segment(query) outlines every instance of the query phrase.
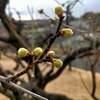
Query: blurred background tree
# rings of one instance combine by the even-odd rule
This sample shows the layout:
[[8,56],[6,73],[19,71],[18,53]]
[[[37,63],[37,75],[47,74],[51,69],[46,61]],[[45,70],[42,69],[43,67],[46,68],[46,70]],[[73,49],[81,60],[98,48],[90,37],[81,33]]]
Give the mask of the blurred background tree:
[[[55,70],[54,66],[48,63],[46,63],[43,65],[38,65],[31,71],[27,73],[28,81],[28,82],[19,78],[16,82],[17,85],[19,81],[20,82],[20,86],[22,86],[30,90],[31,91],[41,95],[49,99],[50,100],[71,100],[70,98],[64,95],[47,93],[45,90],[46,85],[61,75],[64,70],[67,66],[67,65],[74,66],[72,65],[73,63],[72,62],[78,59],[83,61],[85,58],[85,60],[89,60],[89,70],[91,70],[92,76],[92,84],[93,84],[91,93],[90,94],[94,99],[98,99],[95,96],[96,86],[95,67],[99,60],[99,49],[100,39],[98,33],[99,35],[99,17],[100,13],[95,13],[91,12],[85,13],[80,19],[72,17],[72,10],[76,3],[81,3],[81,0],[76,0],[72,1],[67,1],[62,4],[61,5],[65,7],[65,12],[66,18],[64,21],[65,24],[61,26],[64,27],[69,27],[74,31],[74,35],[73,36],[68,38],[60,37],[56,40],[52,47],[52,48],[56,53],[55,57],[57,58],[61,58],[63,61],[63,66],[59,69]],[[28,5],[28,10],[30,14],[32,19],[29,23],[30,24],[25,24],[25,22],[21,20],[21,17],[20,12],[15,9],[19,17],[19,19],[17,22],[15,19],[11,18],[6,14],[5,9],[6,6],[9,1],[10,0],[0,0],[0,18],[7,32],[6,36],[1,33],[0,40],[3,44],[0,49],[7,57],[11,58],[15,61],[16,65],[15,70],[5,70],[4,68],[0,67],[3,70],[0,70],[0,75],[1,75],[5,76],[5,72],[7,76],[14,74],[14,72],[18,72],[17,71],[20,66],[24,69],[27,65],[23,63],[23,60],[18,57],[17,56],[17,51],[20,47],[24,47],[31,51],[34,47],[39,46],[43,47],[44,48],[50,38],[55,30],[57,26],[57,21],[54,20],[55,24],[51,23],[47,20],[37,25],[33,17],[30,9]],[[12,99],[15,95],[15,99],[24,100],[30,98],[27,96],[20,95],[18,91],[16,93],[10,94],[8,91],[6,95],[2,90],[1,85],[0,90],[0,92]],[[77,20],[73,22],[73,19]],[[9,56],[9,50],[11,54]],[[34,77],[33,74],[33,70],[34,70]],[[56,0],[56,2],[60,3]],[[6,52],[4,52],[5,50],[6,48]],[[16,56],[12,55],[15,54]]]

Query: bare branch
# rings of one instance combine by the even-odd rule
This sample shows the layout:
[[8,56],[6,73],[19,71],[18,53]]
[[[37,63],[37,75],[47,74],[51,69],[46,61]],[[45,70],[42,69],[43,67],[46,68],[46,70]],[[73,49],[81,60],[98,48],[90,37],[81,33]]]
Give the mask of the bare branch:
[[[19,43],[16,45],[20,44],[18,45],[28,48],[28,45],[26,44],[25,43],[20,37],[16,31],[14,26],[11,20],[7,15],[5,12],[0,16],[1,20],[9,33],[11,41],[12,40],[17,40],[15,41]],[[13,44],[13,43],[12,42],[12,44]],[[14,43],[14,45],[15,45],[15,44]],[[19,48],[19,47],[18,46],[18,48]]]
[[29,14],[31,18],[32,21],[33,19],[33,6],[30,10],[30,8],[27,4],[27,7]]
[[47,72],[45,76],[47,77],[48,76],[54,71],[54,65],[52,65],[50,70]]
[[53,0],[55,1],[59,4],[62,4],[57,0]]
[[[75,28],[69,25],[67,25],[63,23],[62,22],[62,26],[68,28],[69,28],[76,32],[85,33],[90,33],[90,31],[86,31],[78,29]],[[52,21],[56,21],[53,19],[48,15],[44,12],[42,13]],[[57,20],[57,22],[58,22],[58,21]]]
[[5,92],[3,87],[1,85],[0,87],[0,93],[4,94],[6,96],[12,100],[14,98],[14,94],[13,96],[12,93],[9,91],[7,91]]
[[90,95],[92,94],[90,92],[83,79],[80,72],[79,71],[79,75],[82,82],[85,88]]
[[2,76],[0,76],[0,81],[5,84],[7,85],[7,87],[11,88],[18,91],[18,92],[22,94],[25,93],[26,93],[32,96],[41,100],[48,100],[48,99],[41,96],[37,94],[33,93],[32,92],[25,89],[17,85],[11,81],[9,82],[6,81],[7,78]]
[[15,9],[17,8],[13,8],[13,9],[16,13],[18,15],[19,21],[21,21],[21,17],[20,12]]
[[77,50],[70,56],[68,56],[65,60],[64,58],[63,65],[63,66],[54,73],[54,74],[44,78],[46,78],[45,81],[46,79],[46,83],[47,83],[54,79],[58,77],[66,67],[67,65],[68,64],[75,59],[76,59],[77,53],[78,51],[78,54],[84,53],[88,51],[88,50],[92,50],[92,48],[90,47],[86,48]]
[[3,67],[0,63],[0,75],[5,76],[7,76],[7,74],[5,70],[3,70]]
[[100,54],[100,50],[96,50],[99,51],[97,53],[97,57],[95,59],[93,65],[92,63],[92,67],[95,67],[96,64],[99,59]]
[[0,37],[0,41],[2,41],[8,43],[9,41],[9,39],[2,37]]
[[8,0],[0,0],[0,14],[1,16],[4,12],[6,5],[8,2]]

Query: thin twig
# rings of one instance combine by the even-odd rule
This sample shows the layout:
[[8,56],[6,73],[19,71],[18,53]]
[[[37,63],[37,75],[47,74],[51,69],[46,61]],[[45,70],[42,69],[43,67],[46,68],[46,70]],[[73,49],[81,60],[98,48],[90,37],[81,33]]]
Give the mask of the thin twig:
[[[65,27],[72,29],[73,31],[80,32],[80,33],[90,33],[90,31],[84,31],[84,30],[77,29],[73,27],[72,26],[66,25],[66,24],[62,23],[62,26]],[[56,21],[56,20],[52,19],[49,15],[46,14],[45,12],[42,13],[47,17],[48,17],[49,19],[53,21]],[[59,22],[57,21],[57,22]]]
[[79,71],[79,75],[82,82],[85,88],[90,95],[92,94],[90,92],[83,79],[80,72]]

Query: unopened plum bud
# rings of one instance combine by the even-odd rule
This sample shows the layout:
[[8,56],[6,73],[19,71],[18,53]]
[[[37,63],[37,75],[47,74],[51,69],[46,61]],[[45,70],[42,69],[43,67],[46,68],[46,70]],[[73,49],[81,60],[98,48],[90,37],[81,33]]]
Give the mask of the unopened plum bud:
[[73,31],[69,28],[65,28],[61,30],[61,34],[66,37],[68,37],[72,35],[73,33]]
[[33,54],[36,56],[38,56],[42,55],[43,51],[41,47],[38,47],[33,50]]
[[38,10],[39,13],[41,14],[45,11],[42,9]]
[[20,48],[18,51],[18,56],[21,57],[26,57],[29,52],[28,50],[24,48]]
[[49,51],[47,55],[51,56],[52,58],[55,54],[55,52],[54,51]]
[[59,16],[62,16],[64,12],[63,7],[61,5],[57,5],[55,8],[55,14]]
[[58,68],[62,67],[63,63],[60,59],[55,59],[54,61],[54,65],[57,69]]

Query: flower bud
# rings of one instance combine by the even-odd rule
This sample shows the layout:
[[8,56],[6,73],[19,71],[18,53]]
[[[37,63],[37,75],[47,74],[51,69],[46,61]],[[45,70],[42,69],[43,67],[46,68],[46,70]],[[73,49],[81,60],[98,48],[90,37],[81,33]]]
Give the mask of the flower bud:
[[58,68],[62,67],[63,63],[60,59],[55,59],[54,62],[54,66]]
[[72,35],[73,33],[73,31],[72,30],[68,28],[65,28],[61,30],[61,34],[66,37],[68,37]]
[[59,16],[62,16],[64,12],[63,7],[61,5],[57,5],[55,8],[55,14]]
[[43,51],[41,47],[38,47],[34,49],[33,52],[35,56],[40,56],[43,52]]
[[55,53],[54,51],[49,51],[47,55],[52,57],[56,54]]
[[20,48],[18,51],[18,56],[21,57],[26,57],[29,52],[28,50],[24,48]]
[[39,13],[41,14],[45,11],[42,9],[38,10]]

